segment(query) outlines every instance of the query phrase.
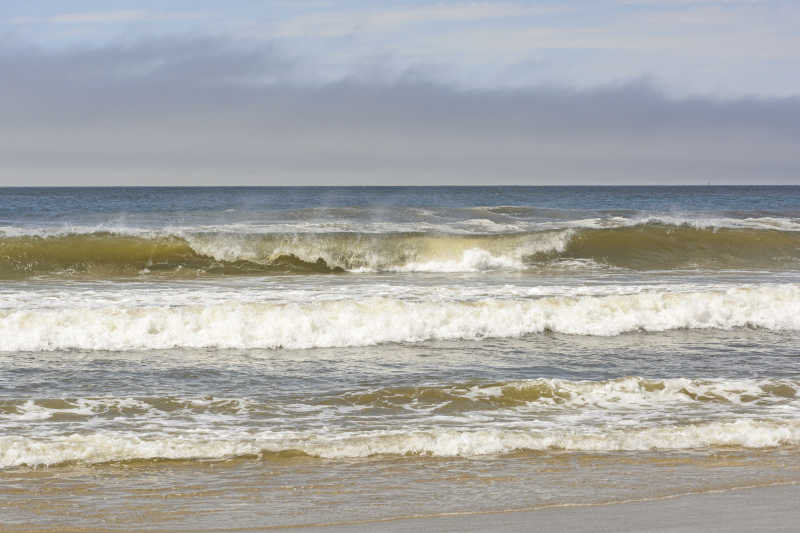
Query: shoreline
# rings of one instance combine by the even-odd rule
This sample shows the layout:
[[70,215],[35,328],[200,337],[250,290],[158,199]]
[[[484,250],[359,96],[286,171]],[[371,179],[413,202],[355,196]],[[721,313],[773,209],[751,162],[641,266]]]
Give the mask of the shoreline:
[[800,517],[800,485],[796,482],[783,483],[684,493],[657,498],[590,504],[564,504],[525,509],[399,517],[351,523],[304,525],[259,528],[212,530],[217,532],[294,530],[306,533],[364,532],[377,530],[401,533],[415,533],[419,531],[530,531],[532,527],[548,531],[583,532],[634,532],[665,531],[676,532],[717,531],[722,532],[795,531]]
[[110,529],[64,525],[51,527],[33,526],[18,527],[0,525],[0,531],[34,533],[104,533],[128,531],[146,531],[153,533],[249,533],[281,531],[297,531],[305,533],[362,533],[376,531],[395,533],[416,533],[420,531],[455,532],[481,532],[486,531],[519,532],[537,530],[552,532],[588,533],[592,532],[627,533],[668,532],[672,533],[715,532],[795,532],[800,518],[800,481],[781,482],[681,493],[654,498],[632,499],[599,503],[554,504],[535,507],[492,511],[459,512],[401,516],[342,522],[245,527],[201,527],[149,528],[141,524],[128,530],[122,525]]

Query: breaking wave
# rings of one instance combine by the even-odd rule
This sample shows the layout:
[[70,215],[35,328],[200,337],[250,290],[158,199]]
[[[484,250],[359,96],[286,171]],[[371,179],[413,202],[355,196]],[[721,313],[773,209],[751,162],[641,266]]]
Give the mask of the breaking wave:
[[416,408],[431,406],[447,406],[447,412],[525,407],[568,408],[591,406],[607,408],[652,408],[699,403],[729,406],[751,404],[762,406],[797,399],[799,382],[791,380],[750,380],[674,378],[666,379],[652,379],[630,376],[616,379],[599,381],[579,381],[545,378],[490,384],[461,384],[444,386],[393,387],[339,394],[322,402],[343,405],[373,407],[398,407],[412,405]]
[[227,261],[196,251],[186,239],[176,236],[145,237],[101,232],[88,234],[70,234],[54,236],[20,236],[0,238],[0,279],[12,279],[47,274],[74,275],[98,278],[156,273],[195,275],[199,273],[222,274],[315,273],[338,271],[342,269],[329,266],[322,261],[305,261],[292,254],[277,254],[264,262],[251,261],[244,258],[233,258]]
[[[800,445],[798,380],[691,378],[648,379],[632,376],[602,381],[573,381],[561,379],[536,379],[498,383],[464,383],[410,387],[392,387],[291,397],[289,405],[277,398],[234,398],[126,397],[25,399],[0,401],[0,417],[10,430],[0,437],[0,468],[80,462],[95,463],[157,459],[192,460],[254,456],[348,458],[388,455],[471,456],[509,453],[521,450],[610,451],[704,449],[722,446],[756,448]],[[382,415],[388,410],[407,411],[404,427],[387,427]],[[310,415],[323,407],[340,407],[339,416],[329,413],[319,420]],[[73,423],[71,433],[60,433],[58,427],[66,419]],[[280,414],[281,424],[264,413]],[[27,435],[14,435],[22,427]],[[358,411],[357,424],[350,418]],[[379,418],[378,428],[370,424]]]
[[[292,405],[302,412],[310,412],[323,407],[346,407],[349,413],[356,409],[409,409],[417,411],[454,414],[481,411],[519,409],[526,413],[566,411],[587,407],[615,410],[621,409],[640,410],[705,406],[717,410],[730,410],[743,406],[765,410],[780,404],[783,416],[800,409],[800,381],[789,379],[697,379],[683,378],[649,379],[636,376],[597,381],[544,378],[495,383],[465,383],[413,386],[386,386],[373,389],[316,393],[305,398],[295,398]],[[100,419],[117,420],[122,418],[147,419],[152,424],[176,414],[184,418],[201,417],[208,419],[218,416],[222,420],[279,411],[278,398],[169,397],[123,397],[8,399],[0,400],[0,418],[9,422],[28,423],[69,419],[73,421],[90,421],[96,425]]]
[[11,279],[42,275],[66,275],[98,278],[152,274],[187,276],[287,273],[323,273],[344,271],[443,272],[534,269],[563,263],[603,265],[644,270],[691,268],[760,268],[773,269],[796,268],[800,262],[800,232],[775,229],[721,228],[650,222],[642,224],[608,228],[572,228],[530,232],[481,234],[405,233],[261,233],[189,232],[178,235],[138,235],[106,232],[61,234],[48,236],[22,235],[0,237],[0,279]]
[[16,436],[0,436],[0,468],[19,466],[51,465],[72,462],[98,463],[152,459],[190,460],[195,459],[221,459],[269,454],[296,453],[325,458],[353,458],[382,455],[472,456],[509,453],[520,450],[617,451],[674,450],[720,447],[764,448],[800,444],[800,422],[742,419],[734,421],[661,426],[649,428],[592,432],[576,430],[544,431],[491,429],[481,430],[438,429],[416,431],[379,431],[321,436],[310,435],[292,436],[266,432],[254,435],[245,433],[215,438],[190,434],[173,436],[145,437],[113,432],[92,433],[39,438]]
[[416,342],[434,339],[477,339],[487,337],[514,337],[545,332],[581,335],[611,336],[636,331],[751,327],[775,330],[800,330],[800,287],[792,284],[711,291],[678,293],[663,291],[601,296],[561,296],[519,299],[437,300],[422,301],[383,297],[290,303],[231,303],[173,306],[33,309],[0,311],[0,351],[24,351],[77,349],[100,350],[132,350],[176,348],[305,348],[359,346],[390,342]]

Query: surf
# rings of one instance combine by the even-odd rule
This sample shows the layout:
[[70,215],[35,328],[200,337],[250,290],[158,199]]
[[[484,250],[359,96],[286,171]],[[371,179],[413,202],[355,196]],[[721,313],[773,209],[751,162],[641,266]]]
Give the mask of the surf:
[[594,296],[559,296],[524,298],[484,298],[473,300],[409,300],[388,296],[281,303],[265,302],[234,302],[186,305],[77,307],[0,310],[0,351],[105,350],[142,350],[180,348],[299,349],[329,347],[363,346],[393,342],[410,343],[442,339],[478,339],[490,337],[515,337],[552,332],[573,335],[614,336],[632,332],[683,329],[728,329],[745,327],[793,331],[800,330],[800,285],[779,285],[685,292],[655,290],[633,294]]
[[735,447],[755,449],[800,445],[800,423],[796,420],[777,421],[753,419],[742,419],[729,422],[704,422],[680,425],[669,424],[641,429],[619,429],[600,432],[572,430],[542,430],[432,428],[425,430],[393,430],[337,433],[333,434],[264,432],[253,434],[245,432],[229,432],[224,435],[134,435],[117,432],[99,432],[45,437],[9,436],[0,437],[0,468],[85,463],[129,462],[140,460],[222,460],[238,457],[267,458],[271,455],[299,454],[326,459],[337,459],[388,456],[468,457],[509,454],[520,451],[542,451],[599,452],[703,449],[725,447]]
[[571,228],[545,231],[483,234],[453,234],[430,232],[380,233],[297,233],[183,232],[179,234],[132,234],[105,232],[1,236],[0,241],[0,279],[25,279],[38,276],[74,277],[92,279],[123,277],[162,276],[180,277],[363,272],[436,272],[535,271],[549,268],[592,267],[621,268],[641,271],[687,269],[760,269],[791,270],[800,265],[800,232],[768,229],[702,227],[648,222],[643,224],[606,228]]

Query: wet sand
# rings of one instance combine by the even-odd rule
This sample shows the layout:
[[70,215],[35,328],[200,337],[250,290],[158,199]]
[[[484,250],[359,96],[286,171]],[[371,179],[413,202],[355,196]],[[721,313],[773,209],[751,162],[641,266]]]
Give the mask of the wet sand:
[[428,531],[446,532],[515,531],[582,532],[623,532],[630,533],[663,532],[677,533],[690,532],[796,532],[800,526],[800,485],[792,484],[683,495],[655,500],[568,507],[552,507],[533,510],[447,516],[418,517],[357,524],[304,527],[296,529],[305,533],[317,532],[321,533],[383,531],[398,533]]

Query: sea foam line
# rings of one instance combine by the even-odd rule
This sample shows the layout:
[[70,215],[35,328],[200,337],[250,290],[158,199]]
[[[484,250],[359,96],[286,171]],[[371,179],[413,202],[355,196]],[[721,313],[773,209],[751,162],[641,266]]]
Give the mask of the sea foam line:
[[0,436],[0,468],[19,466],[53,465],[68,462],[97,463],[152,459],[190,460],[195,459],[221,459],[268,453],[301,452],[311,456],[334,459],[366,457],[378,455],[426,455],[444,457],[502,454],[520,450],[609,451],[634,451],[700,449],[724,446],[751,448],[767,448],[800,444],[800,420],[778,421],[741,419],[732,421],[703,423],[687,425],[666,425],[641,429],[583,432],[575,430],[543,431],[490,429],[470,430],[443,428],[414,431],[379,431],[322,435],[277,433],[208,435],[183,434],[143,437],[123,433],[103,432],[34,438],[19,436]]
[[[368,409],[376,406],[413,407],[445,406],[456,400],[463,400],[456,409],[450,404],[450,411],[485,411],[497,409],[517,409],[520,413],[531,414],[542,408],[551,415],[558,412],[574,412],[575,408],[590,408],[611,411],[625,410],[629,416],[636,412],[703,406],[719,412],[728,411],[744,406],[751,411],[765,412],[779,404],[782,415],[800,411],[800,380],[780,379],[696,379],[684,378],[646,379],[635,375],[613,379],[597,381],[544,378],[485,384],[463,383],[436,385],[385,387],[333,392],[311,395],[309,404],[298,400],[293,406],[285,408],[287,412],[312,410],[333,406]],[[219,420],[245,419],[252,414],[275,410],[278,406],[274,399],[189,397],[108,397],[87,398],[25,398],[0,400],[0,420],[23,423],[45,422],[69,413],[71,419],[97,422],[100,418],[114,420],[118,417],[169,422],[169,417],[176,413],[186,416],[219,416]]]
[[300,303],[238,303],[182,306],[36,309],[30,310],[8,310],[0,312],[0,351],[30,351],[80,349],[95,350],[136,350],[178,348],[305,348],[359,346],[390,342],[417,342],[434,339],[477,339],[487,337],[515,337],[548,331],[578,335],[612,336],[634,331],[752,327],[773,330],[800,330],[800,286],[783,285],[687,293],[653,292],[608,296],[554,297],[519,299],[484,299],[473,301],[414,301],[385,297]]

